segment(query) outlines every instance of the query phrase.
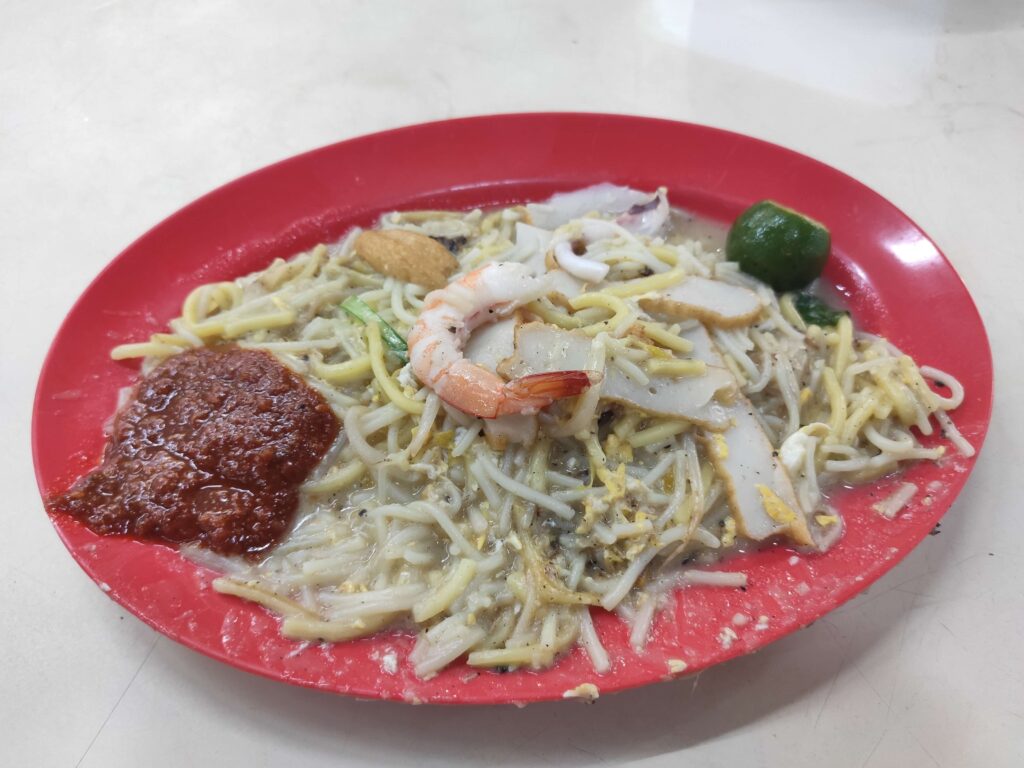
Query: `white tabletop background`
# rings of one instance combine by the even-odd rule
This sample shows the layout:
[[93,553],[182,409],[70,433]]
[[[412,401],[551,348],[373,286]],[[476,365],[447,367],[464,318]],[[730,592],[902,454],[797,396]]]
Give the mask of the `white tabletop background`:
[[[1,0],[0,5],[0,445],[4,503],[0,543],[0,766],[543,765],[623,764],[709,766],[986,766],[1024,766],[1024,486],[1020,455],[1024,425],[1024,245],[1024,3],[957,0],[830,2],[377,2],[190,0],[171,2]],[[984,315],[997,364],[995,410],[989,439],[975,472],[941,528],[872,589],[814,625],[758,653],[688,679],[602,698],[596,703],[460,709],[356,701],[270,682],[213,662],[154,633],[105,597],[73,563],[50,526],[35,488],[29,449],[31,398],[44,353],[69,305],[106,262],[143,231],[193,198],[243,173],[304,150],[380,129],[453,116],[531,110],[611,111],[688,120],[748,133],[804,152],[855,176],[897,204],[929,232],[960,272]],[[922,323],[939,308],[910,296],[921,303]]]

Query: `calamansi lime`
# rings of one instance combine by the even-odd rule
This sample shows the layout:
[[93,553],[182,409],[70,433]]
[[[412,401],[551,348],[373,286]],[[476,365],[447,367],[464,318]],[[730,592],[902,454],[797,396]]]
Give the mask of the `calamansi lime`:
[[823,225],[800,213],[769,200],[756,203],[744,211],[734,222],[727,235],[726,246],[727,259],[738,262],[741,270],[764,281],[778,292],[803,289],[820,275],[828,258],[831,242],[829,230]]

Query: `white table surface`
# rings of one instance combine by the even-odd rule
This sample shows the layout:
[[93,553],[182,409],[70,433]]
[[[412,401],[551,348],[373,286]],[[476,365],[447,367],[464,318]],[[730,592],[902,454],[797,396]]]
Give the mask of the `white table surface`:
[[[1024,327],[1021,228],[1024,196],[1024,3],[958,0],[905,2],[484,2],[406,3],[214,0],[73,2],[3,0],[0,4],[0,227],[4,268],[0,282],[0,412],[4,506],[0,554],[0,764],[12,766],[157,766],[633,764],[707,766],[1024,766],[1024,562],[1016,543],[1023,538]],[[934,535],[869,591],[826,618],[755,655],[677,682],[602,698],[596,704],[460,709],[359,702],[266,681],[213,662],[159,636],[107,599],[78,569],[56,537],[36,493],[29,451],[31,399],[44,352],[68,306],[104,264],[145,229],[207,190],[266,163],[348,137],[413,122],[482,113],[548,109],[626,112],[695,121],[751,134],[794,148],[842,169],[891,199],[933,236],[963,276],[987,323],[997,368],[995,415],[987,444],[968,486]]]

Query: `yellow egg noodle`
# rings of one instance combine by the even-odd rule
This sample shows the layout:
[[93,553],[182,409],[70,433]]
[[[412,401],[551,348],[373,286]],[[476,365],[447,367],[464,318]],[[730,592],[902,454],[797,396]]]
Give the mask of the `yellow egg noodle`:
[[[462,408],[453,392],[424,385],[387,334],[409,339],[412,360],[436,301],[425,288],[374,271],[357,253],[358,231],[233,281],[200,286],[190,293],[169,332],[113,349],[113,358],[142,357],[144,371],[185,348],[228,342],[270,352],[322,394],[344,424],[337,443],[305,485],[299,514],[289,535],[258,565],[185,548],[226,575],[213,584],[218,591],[261,604],[282,617],[282,632],[291,639],[339,641],[398,626],[418,632],[410,660],[417,675],[427,678],[461,656],[475,667],[542,667],[579,642],[600,674],[612,664],[589,618],[591,606],[617,611],[629,624],[632,646],[642,651],[654,618],[673,590],[694,583],[743,587],[745,576],[706,568],[742,543],[776,538],[810,550],[824,550],[841,535],[842,522],[829,508],[821,490],[837,483],[867,483],[911,460],[940,459],[946,447],[923,447],[910,429],[929,436],[936,425],[963,454],[974,451],[945,414],[960,404],[964,391],[948,373],[920,367],[883,339],[856,331],[848,315],[830,329],[804,323],[789,294],[780,296],[724,259],[722,250],[688,235],[685,215],[667,208],[667,197],[603,185],[538,204],[491,211],[420,211],[386,214],[377,227],[421,233],[447,244],[458,263],[445,296],[499,263],[537,291],[493,307],[498,322],[479,324],[465,344],[464,355],[502,380],[586,370],[590,387],[549,405],[483,419]],[[355,295],[380,318],[364,323],[340,307]],[[901,486],[900,496],[879,510],[892,517],[914,492]],[[940,380],[953,394],[941,397],[927,382]],[[754,301],[755,318],[740,323]]]

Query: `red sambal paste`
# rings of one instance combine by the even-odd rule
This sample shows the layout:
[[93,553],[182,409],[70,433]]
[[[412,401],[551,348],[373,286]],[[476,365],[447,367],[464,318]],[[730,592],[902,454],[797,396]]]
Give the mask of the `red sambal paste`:
[[49,509],[73,514],[98,534],[125,534],[180,543],[191,541],[223,555],[241,554],[253,559],[274,545],[290,525],[299,503],[298,488],[336,440],[340,423],[321,395],[265,352],[225,345],[186,351],[169,358],[141,380],[115,418],[101,466],[76,482],[68,491],[47,501]]

